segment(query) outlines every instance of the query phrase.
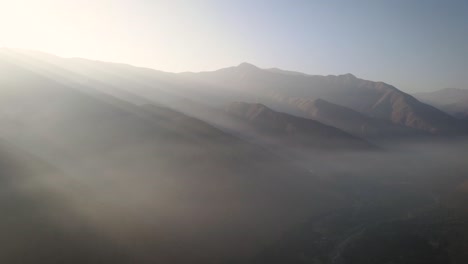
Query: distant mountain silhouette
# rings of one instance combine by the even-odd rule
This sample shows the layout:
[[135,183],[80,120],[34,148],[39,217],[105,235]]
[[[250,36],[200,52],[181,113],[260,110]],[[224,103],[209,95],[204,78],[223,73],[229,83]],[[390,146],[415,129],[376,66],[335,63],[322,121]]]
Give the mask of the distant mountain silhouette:
[[447,88],[432,92],[428,92],[413,94],[417,99],[440,109],[456,117],[464,119],[468,119],[468,89]]

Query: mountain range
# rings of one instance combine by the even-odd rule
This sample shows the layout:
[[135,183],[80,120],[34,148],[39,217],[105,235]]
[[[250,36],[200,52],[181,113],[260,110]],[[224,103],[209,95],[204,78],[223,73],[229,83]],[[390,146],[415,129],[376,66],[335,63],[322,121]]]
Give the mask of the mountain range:
[[293,74],[289,72],[265,70],[250,64],[244,63],[236,67],[231,67],[212,72],[194,73],[185,74],[188,79],[202,83],[207,88],[204,90],[213,90],[211,100],[228,100],[232,98],[238,101],[244,101],[249,100],[264,104],[276,110],[306,117],[308,116],[300,106],[319,99],[348,108],[372,118],[388,121],[395,125],[427,132],[434,134],[457,133],[466,129],[449,115],[429,105],[422,103],[410,95],[403,92],[392,86],[382,82],[374,82],[360,79],[351,74],[335,76],[321,76],[301,74]]
[[[139,104],[155,102],[166,104],[192,115],[197,114],[187,108],[187,103],[223,108],[232,102],[261,103],[274,110],[327,123],[357,136],[368,138],[416,133],[443,134],[464,134],[467,126],[446,113],[426,104],[388,84],[360,79],[351,74],[335,76],[320,76],[303,74],[275,69],[262,69],[247,63],[211,72],[173,74],[121,64],[116,64],[78,59],[63,59],[58,57],[30,52],[17,52],[7,50],[6,54],[24,62],[28,67],[58,81],[67,82],[72,81],[82,86],[91,87],[124,100]],[[318,112],[310,109],[321,108],[320,113],[336,117],[329,120],[313,114]],[[323,100],[329,103],[325,107]],[[335,105],[333,110],[331,104]]]

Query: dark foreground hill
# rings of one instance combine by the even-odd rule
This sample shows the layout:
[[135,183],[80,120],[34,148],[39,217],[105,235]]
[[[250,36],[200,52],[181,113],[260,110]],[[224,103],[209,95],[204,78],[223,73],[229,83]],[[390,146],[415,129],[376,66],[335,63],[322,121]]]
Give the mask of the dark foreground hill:
[[2,140],[0,144],[0,206],[2,213],[0,220],[0,231],[2,235],[0,239],[0,262],[5,263],[97,263],[97,260],[114,260],[118,263],[129,263],[130,258],[120,247],[110,242],[108,237],[97,231],[90,222],[82,218],[70,201],[70,195],[65,195],[63,187],[69,184],[68,188],[79,189],[83,190],[83,186],[77,185],[64,173],[48,163]]

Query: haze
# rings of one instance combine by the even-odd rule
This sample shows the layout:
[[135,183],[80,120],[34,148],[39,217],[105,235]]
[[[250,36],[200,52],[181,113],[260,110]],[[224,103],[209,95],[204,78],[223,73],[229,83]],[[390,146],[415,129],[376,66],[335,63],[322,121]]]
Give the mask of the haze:
[[100,0],[92,1],[26,0],[10,1],[2,0],[0,6],[0,46],[33,49],[68,57],[81,57],[98,60],[120,62],[172,72],[214,70],[246,61],[265,68],[276,67],[313,74],[342,74],[350,72],[363,78],[388,82],[407,92],[433,91],[444,88],[468,88],[468,82],[468,34],[466,24],[468,5],[465,1],[304,1],[157,1],[116,1]]
[[468,264],[468,155],[467,10],[465,2],[447,1],[67,1],[20,1],[1,1],[0,14],[0,68],[0,263],[39,264],[154,264]]

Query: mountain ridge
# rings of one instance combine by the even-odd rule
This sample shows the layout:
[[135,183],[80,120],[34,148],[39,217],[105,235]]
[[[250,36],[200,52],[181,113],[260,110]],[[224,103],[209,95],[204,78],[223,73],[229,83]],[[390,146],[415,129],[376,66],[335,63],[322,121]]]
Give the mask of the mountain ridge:
[[259,69],[252,71],[239,72],[237,67],[231,67],[212,72],[205,72],[188,77],[196,81],[200,81],[206,85],[211,85],[220,95],[224,90],[237,98],[233,99],[240,102],[243,97],[252,98],[273,108],[282,107],[298,107],[287,103],[292,98],[301,98],[305,100],[314,100],[320,98],[335,104],[347,107],[374,118],[384,119],[396,124],[436,134],[455,133],[465,133],[456,120],[449,115],[429,105],[420,102],[413,97],[384,82],[376,82],[360,79],[351,74],[322,76],[314,75],[283,74],[282,72]]
[[[96,67],[106,74],[112,74],[103,81],[111,80],[111,76],[127,78],[120,72],[131,72],[138,75],[138,80],[132,77],[127,80],[130,86],[136,81],[144,87],[144,93],[150,95],[150,100],[159,100],[154,87],[160,87],[170,93],[177,93],[213,106],[220,107],[233,101],[258,101],[275,110],[295,115],[302,112],[292,99],[299,98],[303,100],[314,100],[320,98],[332,103],[346,107],[373,118],[386,120],[397,125],[423,131],[434,134],[465,134],[467,130],[465,125],[460,124],[457,119],[427,104],[421,102],[391,85],[381,82],[375,82],[361,79],[351,74],[325,76],[290,73],[276,70],[262,69],[250,63],[242,63],[237,66],[211,71],[195,73],[167,73],[150,69],[110,63],[99,62]],[[86,69],[76,63],[76,59],[62,59],[56,62],[78,70]],[[83,65],[96,65],[93,61],[81,60]],[[86,74],[96,75],[94,71],[86,70]],[[117,81],[111,84],[121,86]],[[131,89],[121,87],[132,93]]]
[[327,149],[372,150],[376,148],[369,143],[334,127],[326,125],[314,120],[298,117],[275,111],[260,103],[233,102],[226,107],[226,111],[230,114],[244,120],[252,126],[252,127],[266,136],[270,136],[280,141],[287,142],[286,145],[291,144],[304,149],[310,148],[310,150],[319,149]]

